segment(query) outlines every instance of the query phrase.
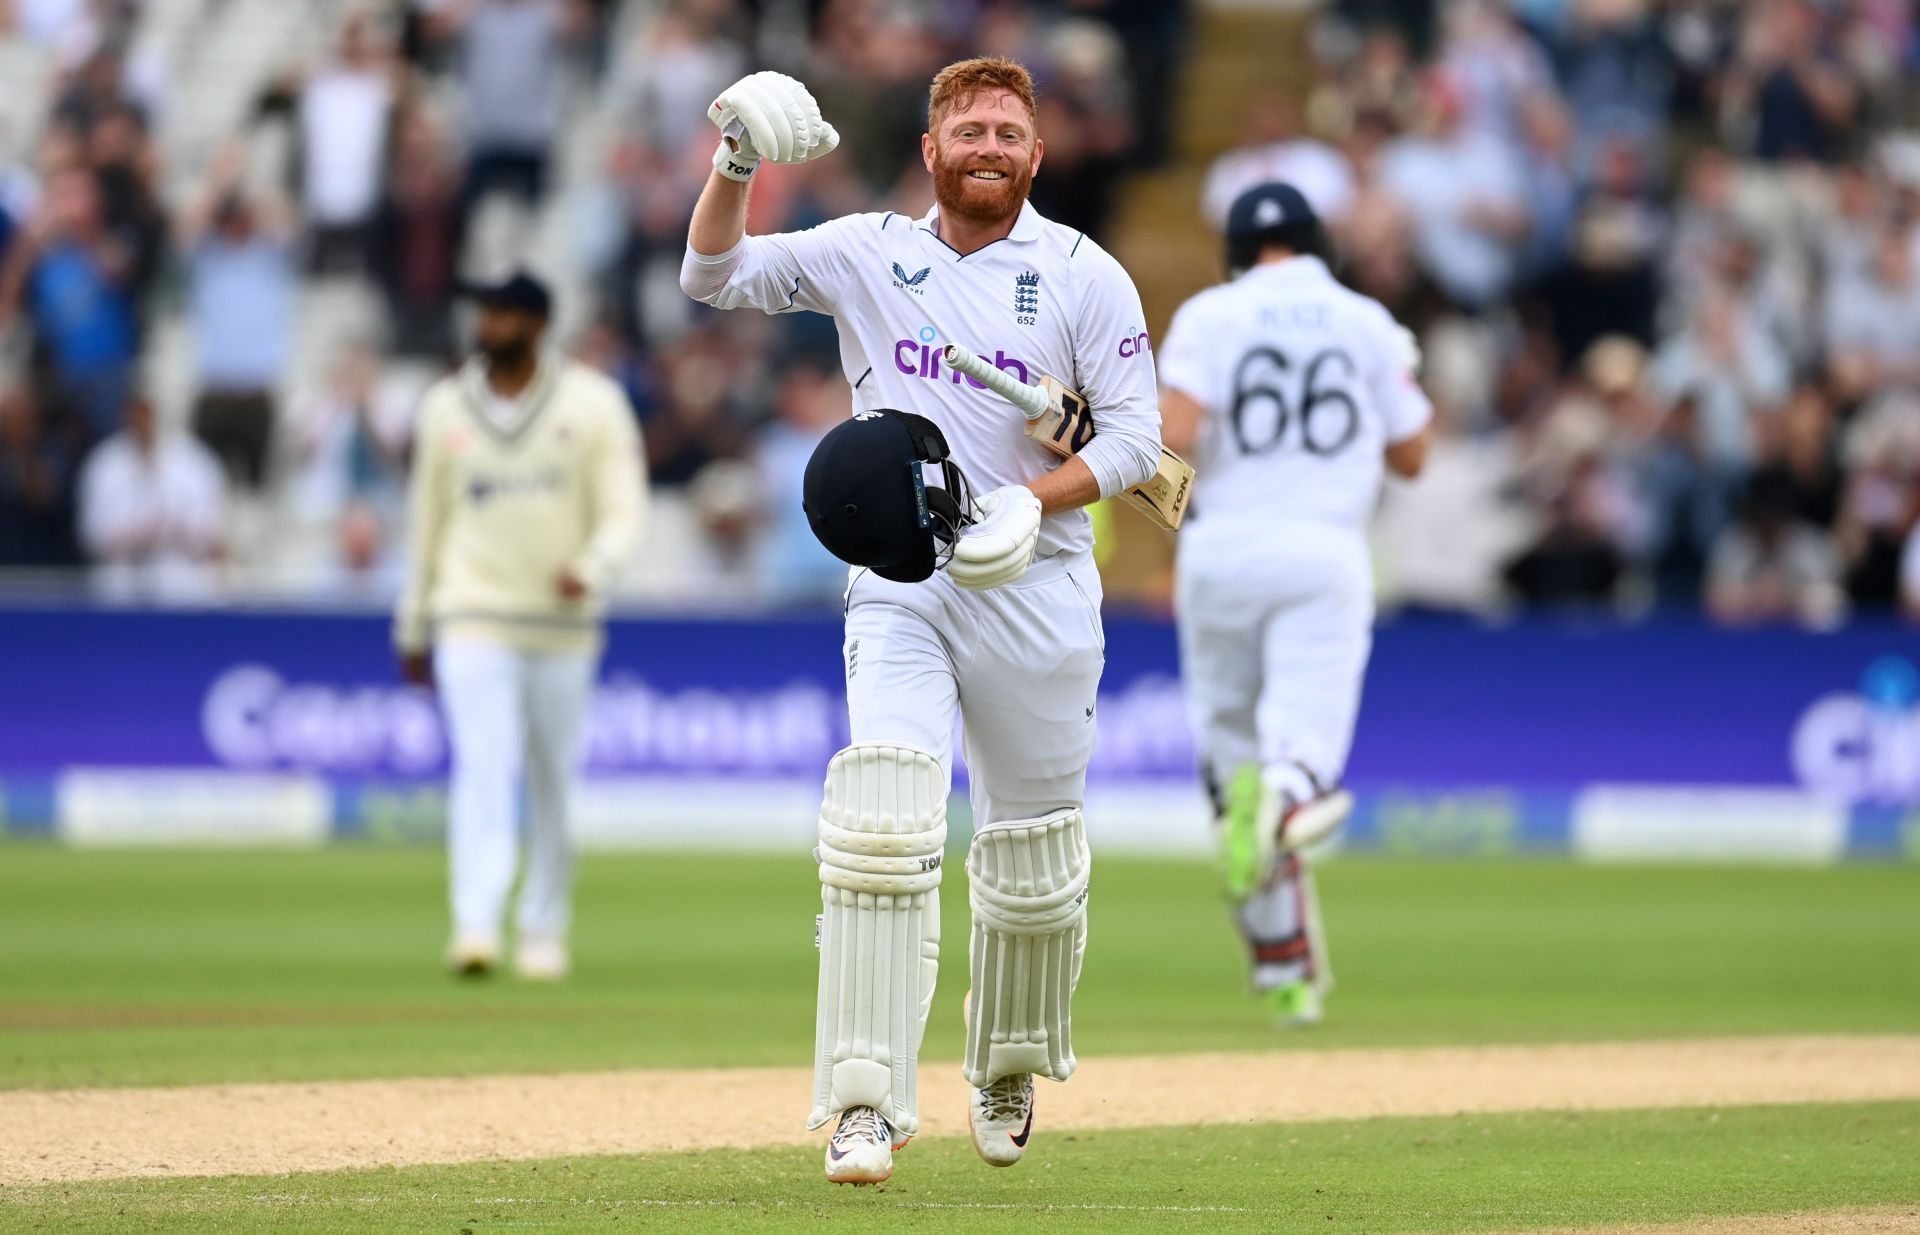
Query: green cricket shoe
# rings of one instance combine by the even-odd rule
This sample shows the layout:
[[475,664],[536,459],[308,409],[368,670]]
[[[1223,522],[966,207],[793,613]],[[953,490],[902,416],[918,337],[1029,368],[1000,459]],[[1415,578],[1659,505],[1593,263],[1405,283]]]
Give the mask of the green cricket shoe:
[[1264,993],[1277,1028],[1290,1028],[1316,1025],[1322,1021],[1324,1012],[1320,991],[1311,981],[1301,980],[1272,988]]
[[1222,838],[1223,863],[1228,895],[1234,901],[1243,902],[1252,897],[1263,884],[1272,855],[1271,828],[1262,825],[1268,809],[1266,802],[1267,791],[1259,764],[1250,763],[1240,766],[1226,788]]

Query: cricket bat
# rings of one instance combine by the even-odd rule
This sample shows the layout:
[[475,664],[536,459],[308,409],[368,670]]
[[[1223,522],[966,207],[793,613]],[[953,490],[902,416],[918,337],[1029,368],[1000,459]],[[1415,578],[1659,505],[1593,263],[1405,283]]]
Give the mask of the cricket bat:
[[[975,380],[1018,407],[1025,416],[1025,433],[1064,458],[1073,456],[1096,435],[1091,410],[1084,397],[1056,378],[1042,373],[1038,386],[1024,383],[959,344],[949,344],[943,354],[949,368]],[[1195,474],[1193,467],[1173,452],[1163,447],[1157,474],[1118,496],[1161,528],[1177,531],[1185,514]]]

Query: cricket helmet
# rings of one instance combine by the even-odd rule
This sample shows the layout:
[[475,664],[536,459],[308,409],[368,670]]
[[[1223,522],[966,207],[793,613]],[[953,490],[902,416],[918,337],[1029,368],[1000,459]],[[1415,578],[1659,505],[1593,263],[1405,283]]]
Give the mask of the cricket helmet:
[[[971,506],[971,491],[938,427],[920,415],[888,409],[861,411],[829,432],[816,447],[806,467],[803,482],[803,507],[816,538],[837,558],[897,582],[919,582],[931,576],[969,519],[963,512]],[[941,486],[929,485],[923,469],[929,464],[939,466]]]
[[1325,226],[1303,193],[1293,185],[1276,181],[1257,185],[1241,193],[1230,207],[1225,228],[1225,256],[1229,277],[1236,277],[1257,263],[1263,247],[1282,246],[1300,255],[1316,257],[1331,264],[1332,248]]

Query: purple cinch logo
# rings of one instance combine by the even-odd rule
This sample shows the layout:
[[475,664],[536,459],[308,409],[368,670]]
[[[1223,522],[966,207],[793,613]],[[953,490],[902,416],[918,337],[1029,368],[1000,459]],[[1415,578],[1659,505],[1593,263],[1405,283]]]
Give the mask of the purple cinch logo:
[[[985,389],[983,383],[945,367],[942,359],[943,347],[932,340],[937,337],[923,330],[921,339],[898,339],[894,345],[893,353],[896,369],[905,375],[936,381],[944,379],[957,384],[963,381],[975,389]],[[1023,383],[1031,383],[1030,370],[1026,362],[997,350],[992,357],[992,363],[998,368],[1011,374]]]

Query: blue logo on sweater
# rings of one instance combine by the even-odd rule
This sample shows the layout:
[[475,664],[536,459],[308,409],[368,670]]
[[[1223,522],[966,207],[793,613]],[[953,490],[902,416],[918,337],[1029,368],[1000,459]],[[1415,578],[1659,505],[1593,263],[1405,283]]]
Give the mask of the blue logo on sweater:
[[930,275],[931,267],[924,267],[909,276],[901,264],[893,262],[891,268],[895,277],[893,285],[917,295],[925,295],[920,286]]

